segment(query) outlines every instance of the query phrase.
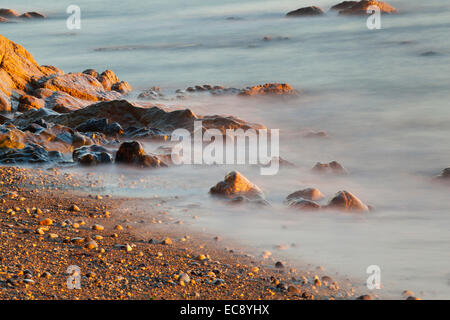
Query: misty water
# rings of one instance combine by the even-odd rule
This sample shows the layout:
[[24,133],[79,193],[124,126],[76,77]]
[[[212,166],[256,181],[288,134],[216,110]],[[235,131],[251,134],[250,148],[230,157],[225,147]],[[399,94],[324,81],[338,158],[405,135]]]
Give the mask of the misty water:
[[[380,265],[383,288],[375,293],[385,297],[399,298],[405,288],[424,298],[450,298],[450,186],[435,183],[431,178],[450,165],[450,87],[450,4],[442,1],[388,1],[401,12],[394,16],[382,16],[382,30],[368,30],[365,18],[328,16],[318,18],[284,19],[285,12],[312,4],[307,1],[153,1],[146,3],[142,1],[76,1],[82,12],[82,30],[67,30],[65,9],[71,1],[3,1],[1,6],[23,11],[37,10],[48,15],[49,20],[1,25],[1,33],[29,50],[40,64],[52,64],[70,73],[93,67],[98,70],[111,69],[123,80],[130,82],[136,93],[155,85],[168,92],[198,84],[208,84],[241,87],[268,82],[287,82],[302,92],[297,100],[268,100],[202,96],[162,103],[172,108],[190,108],[195,114],[226,114],[280,130],[280,155],[298,166],[294,169],[282,168],[276,176],[261,176],[257,167],[185,166],[138,172],[151,181],[145,188],[126,189],[111,183],[112,193],[167,198],[170,213],[197,227],[250,244],[257,251],[270,250],[292,262],[324,266],[326,270],[348,276],[363,284],[367,278],[366,269],[369,265]],[[288,194],[306,187],[318,187],[328,198],[340,190],[348,190],[377,209],[367,214],[328,212],[311,213],[288,210],[282,202]],[[231,207],[209,197],[208,190],[231,169],[237,169],[264,190],[271,207]],[[316,162],[327,162],[338,160],[351,174],[344,177],[316,176],[309,171]],[[325,130],[329,139],[312,139],[303,137],[308,130]],[[327,9],[338,1],[314,1],[314,5]],[[297,245],[281,252],[273,249],[276,244]],[[109,168],[112,178],[126,173],[120,168]],[[146,144],[147,151],[151,152],[157,146]],[[191,217],[195,215],[200,218],[194,222]],[[263,41],[269,35],[272,41]]]

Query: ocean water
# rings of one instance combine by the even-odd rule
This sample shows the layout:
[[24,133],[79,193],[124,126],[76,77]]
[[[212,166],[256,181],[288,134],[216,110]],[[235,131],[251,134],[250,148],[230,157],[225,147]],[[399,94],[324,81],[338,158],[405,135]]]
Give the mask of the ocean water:
[[[179,197],[167,202],[171,213],[187,220],[194,214],[200,218],[191,224],[250,244],[259,251],[268,249],[290,261],[324,266],[326,270],[348,276],[363,284],[367,278],[366,269],[369,265],[380,265],[383,288],[374,292],[386,298],[400,298],[403,290],[412,290],[421,298],[450,299],[450,186],[437,184],[430,179],[450,164],[450,40],[450,4],[443,1],[388,1],[401,12],[394,16],[382,16],[382,30],[368,30],[365,17],[339,17],[331,13],[326,17],[290,19],[284,18],[285,12],[312,4],[307,1],[141,1],[37,1],[3,1],[2,6],[22,11],[41,11],[50,17],[44,21],[0,25],[1,34],[27,48],[40,64],[51,64],[70,72],[90,68],[114,70],[122,80],[130,82],[136,92],[156,85],[168,92],[198,84],[216,84],[239,87],[269,82],[287,82],[303,93],[296,100],[245,100],[228,97],[200,97],[167,103],[172,107],[188,107],[198,114],[227,114],[280,129],[280,148],[282,157],[296,164],[298,168],[281,170],[276,176],[261,176],[258,169],[249,166],[237,168],[264,190],[272,208],[229,207],[210,198],[206,191],[234,167],[180,167],[139,173],[152,181],[146,188],[124,189],[111,182],[113,192],[142,196]],[[289,193],[305,187],[318,187],[328,198],[340,190],[348,190],[377,209],[369,214],[346,214],[334,212],[304,213],[285,209],[282,201]],[[351,175],[341,178],[313,175],[309,170],[315,163],[336,160],[347,168]],[[66,7],[75,3],[81,7],[81,30],[67,30],[66,25]],[[329,139],[305,139],[303,133],[309,129],[327,131]],[[339,1],[313,1],[325,10]],[[297,245],[279,253],[273,246],[292,243]],[[122,169],[104,169],[115,175],[123,174]],[[149,144],[145,147],[151,152],[156,146]],[[272,41],[263,41],[264,36],[270,36]]]

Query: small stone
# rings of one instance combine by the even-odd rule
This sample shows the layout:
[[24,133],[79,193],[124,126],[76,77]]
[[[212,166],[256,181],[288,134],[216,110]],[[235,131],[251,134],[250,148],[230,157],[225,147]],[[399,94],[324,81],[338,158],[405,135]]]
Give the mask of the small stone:
[[403,298],[404,297],[414,296],[414,292],[413,292],[409,290],[404,290],[402,294]]
[[287,291],[294,294],[300,294],[300,289],[297,287],[292,285],[288,287]]
[[172,244],[172,240],[169,238],[165,238],[162,242],[162,244],[167,245],[171,245]]
[[121,225],[117,225],[113,228],[116,230],[123,230],[123,227]]
[[128,244],[125,245],[125,249],[127,252],[131,252],[132,251],[132,247]]
[[92,227],[92,230],[100,231],[104,230],[104,227],[103,226],[98,224],[94,224]]
[[275,267],[278,268],[283,268],[286,266],[281,262],[279,261],[275,263]]
[[58,234],[55,233],[51,233],[47,236],[51,239],[55,239],[58,238]]
[[92,240],[91,240],[87,242],[85,246],[85,248],[89,249],[90,250],[98,248],[98,245],[96,241]]
[[49,226],[53,224],[53,221],[51,219],[47,218],[42,220],[38,223],[41,225],[45,226]]
[[206,259],[207,259],[205,255],[201,254],[202,255],[198,255],[196,258],[196,260],[201,261],[205,260]]
[[74,204],[70,207],[70,211],[79,212],[81,211],[79,207],[76,205]]
[[363,295],[361,296],[360,296],[356,299],[359,300],[373,300],[372,296],[368,295]]
[[409,298],[408,296],[406,300],[422,300],[420,298],[413,296],[409,296]]

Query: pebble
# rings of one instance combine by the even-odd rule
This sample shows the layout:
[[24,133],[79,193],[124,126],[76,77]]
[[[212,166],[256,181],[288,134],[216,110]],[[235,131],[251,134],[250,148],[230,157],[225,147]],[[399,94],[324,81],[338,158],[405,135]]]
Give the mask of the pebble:
[[90,250],[98,248],[98,246],[97,242],[93,240],[90,240],[86,243],[85,248],[86,248]]
[[170,245],[172,244],[172,240],[171,239],[167,237],[168,238],[165,238],[162,242],[162,244],[166,245]]
[[121,225],[117,225],[113,228],[116,230],[123,230],[123,227]]
[[283,263],[279,261],[275,263],[275,267],[278,268],[284,268],[285,267]]
[[41,225],[45,226],[49,226],[53,224],[53,221],[51,219],[47,218],[42,220],[38,223]]
[[70,207],[70,211],[79,212],[81,211],[79,207],[76,205],[74,204]]
[[413,292],[409,290],[404,290],[402,294],[403,298],[404,297],[414,296],[414,292]]
[[300,294],[300,289],[297,287],[292,285],[288,287],[287,290],[289,292],[295,294]]
[[92,230],[100,231],[104,230],[104,226],[97,224],[95,224],[92,226]]

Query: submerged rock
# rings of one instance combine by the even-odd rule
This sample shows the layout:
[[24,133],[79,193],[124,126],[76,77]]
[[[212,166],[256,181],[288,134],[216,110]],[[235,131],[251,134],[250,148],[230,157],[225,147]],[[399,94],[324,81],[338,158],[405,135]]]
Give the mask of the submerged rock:
[[108,164],[113,162],[113,158],[106,148],[98,145],[91,145],[89,146],[84,146],[74,150],[72,155],[73,161],[77,162],[83,165],[89,165]]
[[312,169],[313,172],[320,173],[332,173],[338,175],[346,175],[349,173],[348,172],[341,164],[336,161],[333,161],[329,163],[322,163],[318,162]]
[[255,199],[260,200],[265,198],[264,194],[260,188],[251,182],[245,177],[240,173],[236,171],[232,171],[225,176],[224,180],[218,183],[209,190],[210,194],[214,195],[223,196],[231,199],[240,196],[251,200]]
[[445,180],[450,181],[450,167],[443,169],[440,175],[439,174],[436,178],[440,179],[444,179]]
[[292,17],[311,16],[317,16],[324,15],[325,13],[322,9],[316,6],[309,6],[311,7],[306,7],[295,10],[287,13],[286,16],[288,17]]
[[351,193],[347,191],[339,191],[329,202],[327,206],[329,208],[345,211],[364,212],[369,211],[369,207]]
[[397,10],[393,7],[386,3],[381,1],[371,0],[365,0],[354,3],[348,2],[346,4],[342,3],[333,7],[340,6],[344,8],[338,11],[340,15],[368,15],[367,11],[369,7],[373,6],[377,6],[380,10],[381,13],[385,13],[390,14],[397,13]]
[[132,164],[144,167],[165,167],[166,165],[160,160],[156,156],[148,155],[145,152],[142,146],[139,142],[135,141],[131,141],[129,142],[123,142],[120,146],[118,151],[117,151],[115,159],[116,163],[128,164]]
[[302,210],[317,210],[321,208],[321,206],[315,202],[310,200],[300,199],[296,199],[289,202],[289,207]]
[[19,16],[19,13],[16,11],[12,9],[1,8],[0,11],[0,17],[9,18],[15,18]]
[[357,4],[359,2],[357,1],[344,1],[340,3],[331,7],[330,10],[338,10],[336,11],[348,9]]
[[164,98],[164,95],[163,95],[158,87],[155,86],[142,92],[138,95],[138,99],[143,100],[155,100],[159,99]]

